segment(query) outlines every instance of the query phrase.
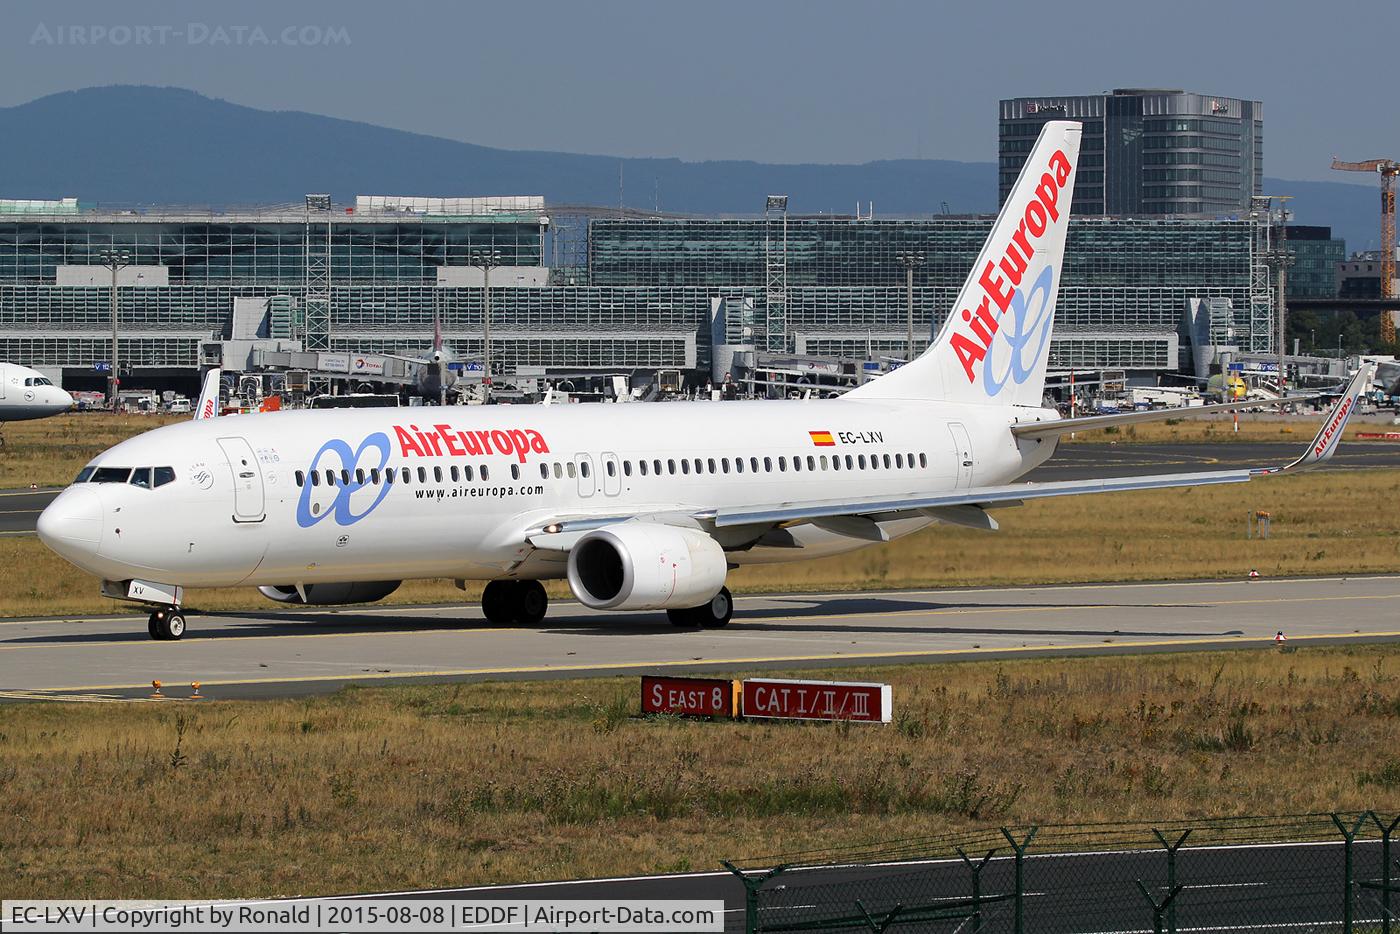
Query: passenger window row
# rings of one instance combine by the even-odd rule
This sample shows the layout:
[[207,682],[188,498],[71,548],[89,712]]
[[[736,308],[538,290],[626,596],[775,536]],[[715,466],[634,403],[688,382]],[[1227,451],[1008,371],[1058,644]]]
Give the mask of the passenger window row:
[[[621,471],[623,476],[665,476],[684,475],[804,472],[871,470],[897,470],[927,467],[927,453],[900,453],[895,454],[797,455],[789,457],[785,455],[760,457],[681,458],[622,460]],[[539,465],[541,479],[590,477],[589,461],[543,463]],[[612,459],[603,459],[603,468],[609,477],[617,476],[618,462]]]
[[[452,464],[445,469],[441,464],[432,467],[420,466],[415,469],[405,466],[399,467],[373,468],[368,471],[358,467],[353,473],[353,480],[358,486],[375,485],[445,483],[471,482],[478,479],[486,483],[490,478],[489,466],[483,463],[478,467],[471,464],[462,465]],[[309,480],[310,486],[349,486],[352,481],[352,472],[347,469],[336,470],[326,469],[307,473],[298,469],[294,474],[296,487],[304,487]],[[519,479],[519,465],[512,465],[512,479]]]
[[95,467],[89,466],[82,469],[73,483],[125,483],[147,489],[163,486],[174,481],[176,477],[173,468],[168,466],[132,468],[124,467]]
[[[900,452],[894,454],[796,455],[792,456],[681,458],[621,460],[622,476],[652,476],[744,474],[870,470],[899,470],[927,467],[927,453]],[[354,482],[359,486],[393,484],[489,481],[489,465],[452,464],[445,468],[441,465],[411,467],[357,468],[353,473]],[[352,471],[326,469],[311,472],[295,471],[295,486],[349,486],[352,481]],[[589,478],[592,472],[589,460],[558,462],[540,462],[539,471],[541,479]],[[610,478],[618,475],[618,461],[606,458],[602,467]],[[511,480],[520,480],[520,464],[510,464]]]

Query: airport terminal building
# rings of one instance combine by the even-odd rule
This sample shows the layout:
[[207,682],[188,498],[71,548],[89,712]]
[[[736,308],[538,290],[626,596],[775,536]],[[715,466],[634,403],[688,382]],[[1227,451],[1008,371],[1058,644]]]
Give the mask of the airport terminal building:
[[[916,350],[942,322],[991,225],[991,217],[863,218],[778,212],[744,218],[591,216],[579,228],[583,242],[562,262],[557,232],[542,197],[411,199],[361,196],[353,205],[292,205],[224,213],[152,208],[136,211],[85,210],[78,202],[0,202],[0,358],[60,371],[70,388],[101,388],[110,354],[112,291],[116,294],[125,385],[193,389],[200,366],[248,367],[251,346],[362,354],[426,352],[437,317],[454,352],[469,360],[481,356],[485,295],[483,263],[490,266],[491,348],[497,372],[543,376],[624,374],[674,367],[703,382],[746,354],[802,354],[865,359],[904,354],[908,311],[905,261],[912,262]],[[1259,354],[1273,350],[1273,300],[1260,225],[1252,220],[1095,217],[1073,217],[1050,365],[1056,370],[1120,369],[1145,379],[1181,368],[1201,339]],[[1208,328],[1188,327],[1191,307],[1211,307]],[[126,252],[115,282],[104,251]]]

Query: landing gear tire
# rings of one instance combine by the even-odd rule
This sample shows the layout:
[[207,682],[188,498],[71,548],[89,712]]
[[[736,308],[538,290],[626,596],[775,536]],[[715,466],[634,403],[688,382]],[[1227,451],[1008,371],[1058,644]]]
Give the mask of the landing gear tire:
[[733,610],[732,593],[724,586],[720,591],[707,603],[698,607],[667,610],[667,616],[672,625],[678,627],[723,628],[732,620]]
[[157,609],[151,613],[148,622],[148,632],[153,639],[164,641],[180,640],[186,631],[186,620],[178,608],[170,607]]
[[529,626],[538,624],[545,618],[548,607],[548,596],[543,585],[538,581],[531,580],[517,582],[514,595],[515,618],[518,623]]
[[506,625],[513,622],[511,592],[514,582],[502,580],[489,581],[483,591],[480,605],[486,620],[496,625]]
[[481,606],[486,619],[496,625],[536,625],[544,619],[548,608],[548,596],[542,584],[534,580],[518,581],[499,580],[489,582],[483,592]]
[[698,623],[702,628],[721,628],[727,625],[733,617],[733,605],[732,596],[727,587],[723,587],[706,605],[692,609]]

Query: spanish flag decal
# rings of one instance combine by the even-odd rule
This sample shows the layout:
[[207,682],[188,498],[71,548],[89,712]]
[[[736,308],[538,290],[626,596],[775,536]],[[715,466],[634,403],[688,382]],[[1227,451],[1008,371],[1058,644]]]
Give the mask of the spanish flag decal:
[[835,441],[830,431],[809,431],[812,442],[815,446],[835,446]]

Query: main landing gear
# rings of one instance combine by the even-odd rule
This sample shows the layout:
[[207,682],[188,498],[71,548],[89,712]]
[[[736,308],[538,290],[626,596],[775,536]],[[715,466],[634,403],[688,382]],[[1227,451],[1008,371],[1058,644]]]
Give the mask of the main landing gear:
[[493,580],[486,585],[481,600],[481,608],[487,620],[496,625],[536,625],[544,619],[548,606],[548,596],[542,584],[534,580]]
[[165,641],[181,639],[186,631],[186,621],[184,616],[177,606],[158,607],[150,614],[148,622],[148,630],[152,639]]
[[727,587],[722,587],[718,593],[707,603],[698,607],[667,610],[667,616],[673,626],[682,627],[721,628],[729,623],[733,614],[733,605],[732,596]]

